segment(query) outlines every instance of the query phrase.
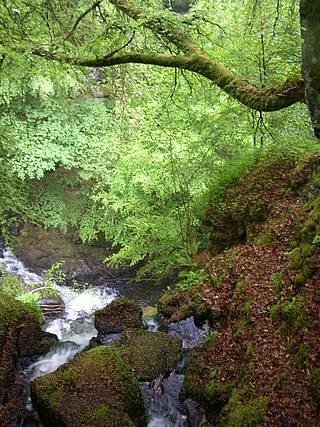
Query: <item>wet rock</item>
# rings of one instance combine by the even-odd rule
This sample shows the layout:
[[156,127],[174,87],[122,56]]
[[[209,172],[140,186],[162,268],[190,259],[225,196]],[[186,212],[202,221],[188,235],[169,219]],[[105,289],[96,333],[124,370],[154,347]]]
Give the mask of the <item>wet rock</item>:
[[15,253],[24,263],[34,271],[39,274],[48,269],[54,264],[63,260],[61,268],[66,274],[67,280],[76,279],[86,281],[87,277],[103,274],[108,274],[108,269],[103,262],[106,257],[111,253],[105,241],[96,246],[82,244],[78,237],[76,232],[63,233],[57,229],[49,229],[45,230],[26,222],[15,241]]
[[171,323],[169,326],[168,333],[178,338],[182,341],[183,348],[187,349],[199,346],[203,341],[205,337],[206,333],[205,331],[200,329],[196,327],[193,316],[189,318],[176,323]]
[[179,396],[184,377],[183,375],[173,372],[166,378],[160,378],[150,384],[145,382],[141,384],[147,404],[150,416],[150,420],[148,424],[149,427],[158,427],[169,426],[182,427],[199,426],[196,424],[190,424],[187,418],[186,411],[181,402]]
[[144,404],[138,381],[124,363],[116,349],[111,347],[100,346],[78,356],[54,372],[38,378],[31,382],[31,394],[34,405],[43,423],[48,427],[72,427],[125,426],[130,427],[146,425],[146,420]]
[[121,356],[129,368],[133,370],[138,378],[143,381],[150,381],[157,378],[161,375],[164,376],[175,368],[180,357],[181,341],[174,337],[163,332],[154,332],[138,329],[127,329],[121,336],[119,340],[114,343],[120,350]]
[[186,410],[188,417],[189,425],[193,426],[204,427],[214,427],[214,425],[209,423],[206,417],[206,415],[204,409],[200,407],[198,403],[190,399],[187,399],[184,403],[183,405]]
[[142,322],[142,308],[137,304],[124,298],[117,298],[108,305],[100,310],[96,311],[94,316],[95,318],[95,326],[100,335],[105,335],[124,332],[123,331],[128,328],[143,328],[144,326]]

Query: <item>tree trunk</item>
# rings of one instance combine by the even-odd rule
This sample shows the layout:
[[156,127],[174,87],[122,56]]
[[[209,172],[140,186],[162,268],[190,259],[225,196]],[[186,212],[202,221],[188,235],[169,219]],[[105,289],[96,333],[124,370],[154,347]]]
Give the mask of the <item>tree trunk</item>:
[[303,41],[302,50],[302,71],[305,83],[306,99],[315,136],[320,140],[320,0],[301,0],[300,3],[301,29]]

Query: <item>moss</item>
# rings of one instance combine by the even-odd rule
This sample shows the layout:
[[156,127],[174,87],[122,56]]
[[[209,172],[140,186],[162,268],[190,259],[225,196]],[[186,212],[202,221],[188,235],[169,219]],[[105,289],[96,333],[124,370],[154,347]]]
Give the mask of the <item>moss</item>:
[[316,235],[320,234],[320,197],[317,197],[316,199],[311,202],[310,209],[311,209],[306,221],[305,222],[301,233],[302,239],[304,243],[312,243],[313,240]]
[[285,272],[281,271],[282,272],[274,273],[272,274],[271,279],[273,283],[273,300],[276,302],[278,302],[280,298],[281,291],[283,287],[282,280],[284,278],[285,274]]
[[[101,346],[78,356],[74,359],[61,367],[56,371],[34,380],[30,384],[33,401],[43,423],[49,427],[58,425],[62,426],[77,425],[85,427],[98,427],[102,425],[131,425],[145,426],[145,414],[144,403],[137,379],[123,362],[117,349],[110,347]],[[113,424],[115,415],[119,421],[118,424]]]
[[295,365],[302,368],[306,366],[309,366],[309,360],[308,362],[309,356],[309,352],[308,345],[305,343],[301,343],[303,344],[300,344],[293,358],[293,360]]
[[143,318],[152,317],[157,315],[157,308],[152,306],[147,306],[143,308]]
[[172,336],[162,332],[155,333],[148,331],[129,329],[123,333],[119,340],[113,344],[119,348],[121,356],[126,363],[129,369],[131,369],[140,380],[149,381],[156,378],[161,374],[164,375],[175,368],[180,355],[181,344],[180,340]]
[[98,405],[96,410],[95,417],[97,421],[97,427],[104,427],[108,424],[108,427],[117,427],[122,426],[131,427],[135,427],[135,425],[131,419],[127,415],[120,411],[106,404]]
[[262,230],[257,239],[257,243],[262,246],[267,246],[273,239],[272,233],[271,233],[269,228]]
[[[190,397],[200,403],[210,411],[216,411],[216,402],[208,395],[208,391],[199,380],[201,378],[205,375],[207,375],[207,370],[206,353],[214,346],[218,336],[215,332],[214,334],[210,334],[209,338],[199,348],[193,349],[190,359],[189,359],[185,369],[185,377],[183,385],[183,390],[182,392],[184,397]],[[218,403],[219,409],[221,409],[221,405]]]
[[123,331],[127,328],[143,328],[144,326],[142,322],[142,308],[136,303],[123,298],[117,298],[104,308],[95,312],[95,328],[102,334],[119,333]]
[[290,259],[288,266],[289,268],[299,270],[294,278],[294,283],[298,286],[306,282],[312,275],[314,271],[314,263],[312,259],[312,255],[314,254],[315,250],[315,245],[307,243],[302,243],[300,246],[292,250],[289,255]]
[[215,408],[221,409],[228,401],[232,393],[234,387],[234,383],[231,381],[222,382],[222,381],[216,379],[217,370],[214,370],[210,375],[209,379],[209,384],[205,387],[204,391],[207,396],[207,398],[211,400],[214,404]]
[[240,296],[244,294],[246,290],[247,284],[244,280],[239,280],[237,283],[237,284],[233,293],[233,298],[232,296],[233,301],[237,299]]
[[283,323],[283,330],[291,332],[292,336],[295,336],[300,328],[304,326],[308,323],[308,315],[307,311],[304,306],[304,301],[302,295],[297,297],[293,297],[292,300],[281,303],[275,304],[270,308],[270,316],[271,320],[275,323],[279,321]]
[[247,355],[251,355],[253,352],[253,345],[251,341],[249,341],[247,345],[246,353]]
[[220,311],[213,312],[210,307],[206,305],[203,301],[200,293],[198,287],[192,287],[188,289],[178,290],[170,290],[163,294],[158,301],[158,314],[163,325],[173,322],[182,320],[194,315],[196,323],[200,323],[206,320],[215,320],[220,318]]
[[253,399],[247,400],[242,402],[238,399],[241,397],[241,389],[240,392],[236,389],[233,393],[228,403],[224,408],[221,418],[221,425],[228,427],[252,427],[256,425],[262,421],[264,413],[265,413],[268,407],[269,402],[268,398],[264,396],[260,396]]

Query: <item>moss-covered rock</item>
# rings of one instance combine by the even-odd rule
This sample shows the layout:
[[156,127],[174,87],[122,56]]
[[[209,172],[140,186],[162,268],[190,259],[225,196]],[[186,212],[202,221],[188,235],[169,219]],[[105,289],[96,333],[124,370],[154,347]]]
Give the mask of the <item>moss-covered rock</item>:
[[175,368],[178,361],[182,342],[178,339],[166,333],[160,332],[153,332],[136,329],[129,329],[124,332],[120,338],[114,345],[119,348],[122,358],[130,369],[132,369],[140,380],[149,381],[156,378],[160,375],[164,375]]
[[31,389],[32,399],[42,421],[47,427],[92,427],[111,426],[115,427],[132,426],[146,426],[146,421],[144,403],[137,379],[124,363],[116,349],[112,347],[101,346],[80,355],[54,372],[38,378],[31,382]]
[[142,308],[137,304],[124,298],[117,298],[105,307],[95,312],[95,326],[99,333],[103,335],[123,332],[127,328],[143,328],[142,317]]
[[[0,292],[0,397],[0,402],[1,406],[0,417],[0,425],[9,425],[11,420],[19,415],[20,406],[23,402],[18,400],[22,398],[22,387],[15,385],[16,379],[16,370],[17,362],[20,357],[33,356],[46,352],[57,339],[54,335],[42,331],[41,327],[41,323],[37,313],[33,308],[21,303],[4,292]],[[14,398],[15,402],[11,402]]]
[[213,311],[203,300],[197,287],[193,287],[184,290],[176,289],[170,290],[163,294],[158,301],[158,314],[162,325],[186,319],[189,317],[194,316],[196,323],[199,324],[205,320],[214,320],[219,318],[220,314],[218,311]]

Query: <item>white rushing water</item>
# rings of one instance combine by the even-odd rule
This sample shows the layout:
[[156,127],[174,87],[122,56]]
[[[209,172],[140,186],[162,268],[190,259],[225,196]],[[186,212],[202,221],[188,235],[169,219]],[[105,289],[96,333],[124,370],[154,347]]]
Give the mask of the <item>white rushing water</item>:
[[[97,335],[97,331],[94,327],[93,322],[93,312],[105,306],[118,296],[118,292],[107,286],[92,287],[79,291],[72,290],[70,287],[54,285],[55,289],[63,301],[65,309],[61,316],[52,320],[47,323],[45,330],[56,335],[59,340],[59,344],[44,356],[40,357],[30,368],[30,377],[33,378],[53,371],[61,365],[74,357],[74,355],[84,349],[89,343],[91,338]],[[0,258],[0,264],[4,271],[20,276],[25,283],[43,283],[42,278],[38,275],[29,271],[20,260],[16,258],[9,248],[4,248],[2,258]]]
[[87,289],[77,292],[65,286],[56,286],[57,290],[65,305],[65,310],[61,317],[49,321],[45,331],[58,335],[59,343],[56,347],[44,356],[39,358],[30,368],[31,378],[37,377],[53,371],[71,359],[88,345],[91,339],[97,335],[97,331],[93,324],[93,318],[92,314],[97,310],[107,305],[117,296],[117,292],[113,289],[101,286]]
[[2,268],[5,272],[11,273],[17,275],[21,277],[25,283],[35,282],[42,283],[42,278],[36,274],[29,271],[20,260],[16,258],[14,254],[11,252],[10,248],[7,247],[2,249],[4,255],[0,259],[0,264]]

